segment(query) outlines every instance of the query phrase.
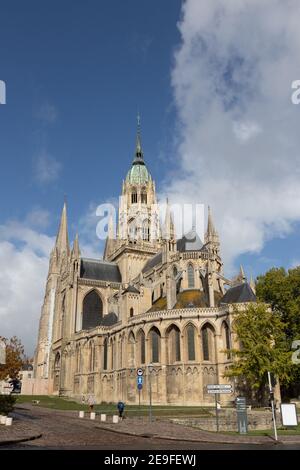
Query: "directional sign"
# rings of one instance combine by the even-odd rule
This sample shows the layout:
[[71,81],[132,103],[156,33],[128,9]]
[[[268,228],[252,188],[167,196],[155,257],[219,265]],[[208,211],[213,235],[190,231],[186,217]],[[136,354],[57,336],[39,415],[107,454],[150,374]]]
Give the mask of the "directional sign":
[[210,384],[212,385],[207,385],[207,393],[210,394],[229,394],[233,393],[232,385],[228,384]]
[[138,376],[137,379],[137,384],[143,384],[143,376]]
[[209,390],[216,389],[232,389],[232,385],[230,384],[209,384],[211,385],[207,385],[207,389]]
[[139,368],[138,370],[137,368],[137,375],[139,376],[143,376],[143,369]]
[[140,390],[143,388],[143,384],[142,383],[138,383],[137,387],[139,391]]

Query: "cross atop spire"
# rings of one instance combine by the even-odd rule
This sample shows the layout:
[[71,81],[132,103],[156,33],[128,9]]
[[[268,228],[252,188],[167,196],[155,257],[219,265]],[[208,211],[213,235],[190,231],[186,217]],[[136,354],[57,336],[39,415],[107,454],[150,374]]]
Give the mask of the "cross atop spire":
[[143,153],[141,143],[141,120],[139,112],[138,111],[137,118],[137,130],[136,143],[135,160],[133,161],[138,162],[143,161]]

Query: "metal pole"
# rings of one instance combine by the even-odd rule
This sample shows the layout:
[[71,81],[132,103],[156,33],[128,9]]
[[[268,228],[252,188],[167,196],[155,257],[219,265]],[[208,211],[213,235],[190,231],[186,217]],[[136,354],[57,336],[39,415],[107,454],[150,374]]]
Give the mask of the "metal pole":
[[274,436],[276,441],[278,440],[276,424],[275,408],[274,406],[273,391],[271,382],[271,378],[269,370],[268,373],[267,371],[268,377],[269,389],[271,398],[272,416],[273,420],[274,432]]
[[140,388],[138,389],[139,395],[139,409],[141,405],[141,392]]
[[148,366],[149,376],[149,421],[152,422],[152,392],[151,375],[151,365]]
[[218,412],[217,399],[217,395],[219,395],[215,393],[215,404],[216,420],[216,424],[217,432],[219,432],[219,419]]

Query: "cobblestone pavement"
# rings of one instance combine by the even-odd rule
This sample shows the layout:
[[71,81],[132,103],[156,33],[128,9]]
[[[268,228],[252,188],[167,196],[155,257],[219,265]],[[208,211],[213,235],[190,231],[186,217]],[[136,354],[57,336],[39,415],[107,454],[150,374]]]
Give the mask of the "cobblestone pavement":
[[[127,419],[117,425],[109,423],[103,426],[98,416],[96,420],[92,422],[89,418],[78,419],[78,412],[66,412],[35,407],[30,405],[24,405],[16,409],[14,424],[10,427],[1,426],[0,432],[10,434],[11,438],[20,436],[22,432],[28,435],[34,435],[43,434],[40,438],[21,444],[13,445],[13,448],[26,449],[106,449],[125,450],[136,449],[155,450],[168,449],[172,450],[221,449],[252,449],[283,448],[280,444],[276,445],[268,438],[260,440],[252,439],[253,444],[249,444],[249,440],[240,441],[241,437],[222,436],[222,440],[226,440],[226,444],[218,442],[216,438],[221,439],[213,433],[204,432],[161,420],[156,421],[151,424],[145,419]],[[295,447],[291,441],[290,448],[300,448],[300,443]],[[134,432],[134,436],[125,433]],[[172,440],[171,438],[178,438],[182,440]],[[205,443],[208,439],[212,443]],[[191,439],[200,439],[197,442]],[[161,440],[158,435],[165,438]],[[4,435],[0,435],[0,441]]]

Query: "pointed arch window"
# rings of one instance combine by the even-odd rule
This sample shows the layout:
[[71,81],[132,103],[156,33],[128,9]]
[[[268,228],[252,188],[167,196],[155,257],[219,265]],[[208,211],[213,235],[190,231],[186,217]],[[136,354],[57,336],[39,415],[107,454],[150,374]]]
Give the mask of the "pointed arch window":
[[129,223],[129,239],[132,240],[136,240],[137,238],[137,230],[136,223],[135,219],[132,219]]
[[142,236],[143,240],[149,241],[150,239],[150,225],[148,220],[146,220],[143,222],[142,231]]
[[134,204],[138,202],[137,192],[136,189],[133,189],[133,192],[131,194],[131,203]]
[[145,364],[145,345],[146,347],[145,339],[145,335],[144,331],[141,330],[139,333],[138,338],[139,352],[139,356],[140,364]]
[[187,337],[188,355],[188,360],[191,361],[195,360],[195,329],[193,325],[189,325],[187,329]]
[[108,366],[108,342],[107,338],[105,338],[104,342],[104,346],[103,363],[103,369],[106,370],[107,370]]
[[194,270],[194,268],[192,264],[189,264],[187,269],[188,277],[188,288],[192,288],[195,287]]
[[215,333],[213,328],[208,324],[204,325],[201,331],[202,340],[202,344],[203,360],[212,361],[214,361],[215,357]]
[[98,293],[94,290],[86,295],[83,302],[82,325],[82,329],[90,329],[100,325],[103,317],[103,304],[101,299]]
[[143,204],[147,204],[147,193],[143,191],[141,194],[141,203]]
[[174,325],[172,325],[169,330],[167,335],[168,341],[167,343],[168,347],[168,360],[169,364],[172,364],[181,360],[180,339],[180,331],[178,327]]
[[155,328],[153,328],[150,332],[151,352],[151,359],[153,363],[157,363],[159,362],[160,354],[160,341],[161,337],[159,331]]

